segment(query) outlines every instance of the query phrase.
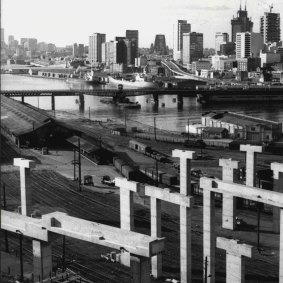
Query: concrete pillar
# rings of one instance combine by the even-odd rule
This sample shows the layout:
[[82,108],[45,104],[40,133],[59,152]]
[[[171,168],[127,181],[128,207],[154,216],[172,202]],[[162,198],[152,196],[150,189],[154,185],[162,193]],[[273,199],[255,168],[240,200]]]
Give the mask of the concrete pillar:
[[52,273],[52,248],[50,243],[47,243],[36,240],[32,240],[33,252],[33,268],[34,282],[43,282],[44,279],[48,279],[49,278],[51,273]]
[[[232,195],[223,194],[223,201],[222,222],[222,227],[227,229],[234,230],[236,227],[236,223],[235,219],[236,215],[236,208],[235,197],[231,196]],[[233,161],[230,159],[220,159],[219,161],[219,165],[222,166],[222,178],[225,182],[226,181],[234,182],[235,176],[235,169],[238,169],[238,161]]]
[[[273,191],[283,193],[283,163],[279,163],[273,162],[275,163],[271,163],[271,170],[273,170]],[[273,232],[278,233],[280,232],[280,209],[277,207],[273,207]]]
[[21,98],[21,102],[24,103],[24,95],[22,95]]
[[195,152],[194,151],[190,151],[180,150],[177,149],[172,151],[172,157],[179,157],[180,159],[180,193],[184,195],[192,195],[191,186],[191,161],[194,157],[195,156]]
[[283,283],[283,209],[281,209],[280,212],[280,234],[279,251],[279,283]]
[[[134,198],[133,193],[136,192],[140,192],[140,183],[129,181],[125,178],[115,178],[115,182],[116,186],[120,187],[120,228],[126,230],[130,231],[134,231]],[[124,251],[121,255],[121,264],[126,266],[130,266],[130,257],[129,253],[125,252]]]
[[55,111],[55,97],[53,93],[51,96],[51,107],[52,111]]
[[34,167],[35,165],[34,161],[21,158],[14,158],[14,166],[19,166],[20,168],[20,179],[21,199],[21,214],[26,216],[30,216],[32,212],[32,190],[30,176],[30,169]]
[[241,257],[245,256],[251,258],[253,254],[253,247],[249,245],[243,244],[238,243],[238,240],[233,240],[220,237],[217,237],[217,248],[218,248],[226,250],[226,282],[241,283],[245,282],[245,273],[244,258]]
[[131,283],[149,283],[151,282],[150,275],[150,258],[140,257],[133,255],[130,256],[131,270]]
[[[151,236],[154,237],[161,237],[161,200],[157,199],[158,198],[151,197],[150,201],[151,225]],[[161,254],[159,255],[153,256],[151,260],[152,268],[152,272],[151,272],[154,278],[160,278],[162,275],[162,256]]]
[[[181,282],[187,282],[187,283],[191,282],[192,277],[191,256],[191,221],[192,217],[191,208],[181,205],[180,208],[180,254]],[[186,151],[175,149],[177,150],[173,150],[172,155],[174,157],[180,157],[180,194],[185,196],[192,195],[191,186],[191,161],[194,157],[195,152],[191,151]]]
[[246,151],[246,185],[254,187],[255,185],[255,177],[256,159],[256,153],[261,153],[262,151],[262,146],[243,145],[240,145],[240,150],[242,151]]
[[216,246],[215,229],[215,195],[213,192],[204,190],[203,193],[203,262],[205,263],[207,259],[207,278],[203,280],[208,283],[215,283],[215,250]]
[[153,94],[154,103],[157,104],[159,103],[159,99],[158,94]]

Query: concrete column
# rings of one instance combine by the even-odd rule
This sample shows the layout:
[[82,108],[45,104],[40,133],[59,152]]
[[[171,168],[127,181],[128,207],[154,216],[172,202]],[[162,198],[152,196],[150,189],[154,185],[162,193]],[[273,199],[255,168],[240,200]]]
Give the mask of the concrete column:
[[261,153],[262,151],[262,146],[243,145],[240,145],[240,150],[242,151],[246,151],[246,185],[254,187],[255,185],[255,176],[256,158],[256,153]]
[[[223,201],[222,222],[222,227],[227,229],[234,230],[236,227],[236,223],[235,219],[236,215],[236,208],[235,197],[231,196],[232,195],[223,194]],[[235,178],[235,169],[238,169],[238,161],[233,161],[230,159],[220,159],[219,161],[219,165],[222,166],[222,178],[225,182],[226,181],[234,182]]]
[[[161,237],[161,200],[157,199],[158,198],[151,197],[150,202],[151,208],[151,237]],[[151,272],[154,278],[160,278],[162,275],[162,256],[161,254],[159,255],[153,256],[151,260],[152,266],[152,272]]]
[[[275,163],[271,163],[271,170],[273,170],[273,191],[283,193],[283,164],[274,162]],[[280,210],[278,207],[274,207],[273,205],[273,232],[278,233],[280,232]]]
[[154,103],[157,104],[159,103],[159,98],[158,94],[153,94]]
[[[140,192],[140,183],[129,181],[125,178],[115,178],[115,182],[116,186],[120,187],[120,228],[125,230],[132,231],[134,230],[134,198],[133,193],[136,192]],[[130,266],[130,257],[129,253],[125,252],[124,251],[121,255],[121,264],[126,266]]]
[[280,232],[279,255],[279,283],[283,283],[283,209],[281,209],[280,212]]
[[21,98],[21,102],[24,103],[24,95],[22,95]]
[[[192,254],[191,245],[191,218],[192,220],[191,208],[186,207],[181,205],[180,208],[180,253],[181,283],[185,282],[187,283],[191,282],[191,268],[192,270],[191,263],[191,252]],[[185,196],[192,195],[191,186],[191,161],[194,157],[195,152],[191,151],[186,151],[175,149],[177,150],[173,150],[172,155],[174,157],[180,157],[180,194]]]
[[238,243],[238,240],[233,240],[220,237],[217,237],[217,248],[223,249],[226,250],[226,282],[241,283],[245,282],[245,273],[244,258],[241,257],[245,256],[251,258],[253,255],[253,247],[249,245],[243,244]]
[[215,229],[215,196],[213,192],[208,191],[204,190],[203,193],[203,257],[203,262],[205,263],[207,258],[207,277],[205,282],[210,283],[215,283],[215,250],[216,246]]
[[196,152],[192,151],[188,151],[180,150],[177,149],[172,151],[172,157],[179,157],[180,159],[180,193],[184,195],[192,195],[191,188],[191,161],[194,157]]
[[30,216],[32,212],[32,190],[30,176],[30,169],[34,167],[35,165],[34,161],[21,158],[14,158],[14,166],[19,166],[20,168],[20,179],[21,199],[21,214],[26,216]]
[[150,275],[150,260],[149,258],[134,256],[136,255],[132,255],[130,256],[131,270],[131,283],[149,283],[151,282]]
[[47,243],[36,240],[32,240],[33,252],[33,266],[34,282],[43,282],[44,279],[48,279],[49,278],[51,273],[52,273],[52,248],[50,243]]

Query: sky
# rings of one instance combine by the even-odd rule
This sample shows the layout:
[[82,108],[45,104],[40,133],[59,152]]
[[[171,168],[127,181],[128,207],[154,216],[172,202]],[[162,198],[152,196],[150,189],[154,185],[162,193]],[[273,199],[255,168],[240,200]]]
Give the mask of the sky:
[[231,35],[231,19],[236,15],[242,1],[242,9],[247,1],[248,15],[254,23],[254,32],[259,32],[259,19],[264,13],[269,11],[269,5],[274,4],[273,12],[281,12],[281,40],[283,30],[282,26],[283,18],[283,0],[159,0],[43,0],[1,0],[1,26],[4,30],[4,38],[7,43],[8,35],[13,35],[18,40],[23,37],[32,38],[37,38],[39,42],[55,43],[58,48],[75,43],[82,43],[88,46],[88,38],[93,32],[106,33],[106,41],[113,40],[115,36],[125,36],[125,29],[139,29],[139,47],[149,47],[154,41],[156,34],[165,34],[166,42],[169,48],[173,48],[173,40],[176,36],[177,19],[186,20],[191,23],[192,31],[204,33],[204,47],[215,48],[215,32],[227,32]]

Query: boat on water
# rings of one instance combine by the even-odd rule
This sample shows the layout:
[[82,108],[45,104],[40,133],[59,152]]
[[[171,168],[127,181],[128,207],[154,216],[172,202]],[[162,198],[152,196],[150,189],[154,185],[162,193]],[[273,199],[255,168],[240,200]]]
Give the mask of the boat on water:
[[112,104],[122,108],[133,109],[140,109],[141,107],[141,105],[137,102],[132,102],[127,98],[123,98],[116,101],[112,99],[101,99],[100,102],[106,104]]
[[108,83],[108,77],[105,75],[101,73],[95,73],[92,69],[90,72],[86,72],[83,76],[80,74],[71,74],[70,77],[65,81],[72,83],[76,82],[79,83],[84,83],[97,85],[100,84],[104,84]]
[[131,74],[131,79],[129,80],[127,80],[123,78],[115,78],[111,76],[108,76],[109,80],[109,83],[120,84],[121,84],[124,86],[126,86],[134,88],[156,88],[158,87],[156,83],[151,81],[145,81],[143,77],[138,73],[133,73],[135,74]]

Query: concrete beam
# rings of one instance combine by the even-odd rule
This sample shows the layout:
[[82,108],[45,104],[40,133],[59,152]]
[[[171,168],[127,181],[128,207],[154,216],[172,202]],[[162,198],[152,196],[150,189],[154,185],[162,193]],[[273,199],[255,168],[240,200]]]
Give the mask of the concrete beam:
[[25,236],[37,239],[43,241],[48,241],[49,239],[48,231],[45,226],[43,222],[39,219],[33,218],[16,213],[4,210],[1,210],[1,229],[16,233],[18,231],[22,232]]
[[[223,207],[222,216],[222,227],[227,229],[234,230],[236,227],[236,208],[235,197],[229,195],[223,194],[223,198],[222,203]],[[229,181],[234,182],[236,176],[235,175],[235,169],[238,169],[238,161],[234,161],[230,159],[220,159],[219,161],[219,165],[222,166],[222,179],[225,181]]]
[[267,204],[278,207],[283,207],[283,193],[276,192],[253,187],[220,180],[202,177],[200,179],[200,187],[206,190],[223,194],[227,194],[233,196],[251,200]]
[[262,146],[244,145],[240,145],[240,151],[246,151],[246,185],[249,186],[255,186],[255,175],[256,159],[256,153],[261,153],[262,151]]
[[115,184],[116,186],[126,190],[138,193],[142,193],[143,191],[143,189],[140,183],[132,181],[129,181],[125,178],[118,177],[116,178],[115,179]]
[[191,161],[195,156],[195,152],[193,151],[188,151],[176,149],[172,151],[172,157],[176,157],[180,158],[180,194],[187,195],[192,195],[191,188]]
[[245,282],[245,273],[244,258],[241,257],[244,256],[251,258],[252,256],[253,250],[254,250],[252,246],[244,244],[240,244],[238,240],[234,240],[228,239],[221,237],[217,237],[217,248],[218,248],[226,250],[226,282],[241,283]]
[[32,211],[32,190],[30,176],[30,169],[34,167],[35,166],[35,162],[34,161],[21,158],[14,158],[14,166],[19,166],[20,168],[20,180],[21,200],[21,213],[24,215],[31,215]]
[[180,206],[188,207],[192,207],[193,203],[193,199],[194,200],[192,196],[188,196],[182,195],[178,193],[172,192],[170,192],[170,189],[164,189],[152,186],[147,186],[146,184],[145,189],[145,195],[148,196],[168,202],[179,205]]
[[[276,162],[272,163],[271,164],[271,170],[273,170],[273,191],[283,193],[283,163],[279,163]],[[278,233],[280,232],[280,209],[276,207],[273,207],[273,232]]]

